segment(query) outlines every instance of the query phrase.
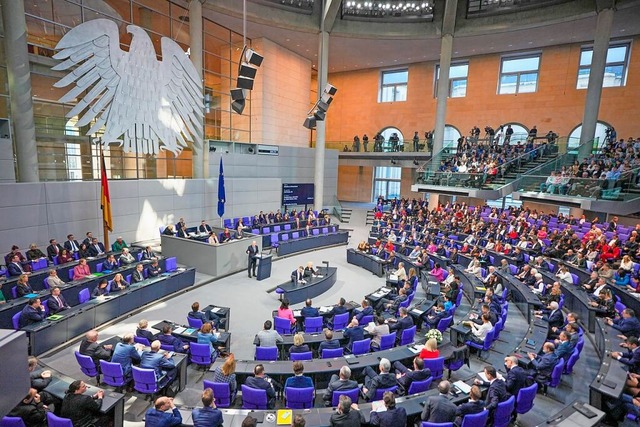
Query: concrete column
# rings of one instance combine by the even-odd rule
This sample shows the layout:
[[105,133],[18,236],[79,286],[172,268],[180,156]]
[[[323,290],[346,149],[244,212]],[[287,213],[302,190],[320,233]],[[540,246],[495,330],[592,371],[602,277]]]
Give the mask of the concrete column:
[[[443,147],[444,132],[446,121],[446,116],[447,102],[449,94],[449,80],[451,59],[453,48],[453,36],[454,32],[457,6],[457,0],[446,0],[445,9],[443,17],[441,46],[439,68],[439,73],[437,93],[437,100],[434,135],[433,142],[434,146],[433,151],[434,155],[440,151]],[[433,165],[439,165],[439,159],[435,157]]]
[[[314,182],[315,189],[314,198],[314,209],[319,211],[323,208],[324,186],[325,143],[325,121],[318,121],[316,125],[315,165]],[[319,38],[318,73],[318,95],[320,97],[327,83],[328,77],[329,36],[328,32],[324,30],[324,23],[322,23]],[[329,109],[327,117],[331,114]]]
[[17,182],[39,182],[39,176],[37,151],[30,73],[29,60],[27,47],[25,14],[23,1],[7,0],[0,0],[4,32],[4,38],[11,110],[11,118],[13,122],[15,147],[18,167]]
[[428,206],[428,207],[430,211],[435,208],[439,205],[440,194],[436,193],[429,193]]
[[[196,69],[201,79],[203,78],[203,28],[202,5],[205,0],[190,0],[189,5],[190,51],[190,58]],[[209,150],[203,138],[198,141],[194,141],[193,147],[192,164],[192,168],[193,178],[208,178],[209,172]],[[204,120],[201,120],[199,125],[202,130],[204,136]],[[204,99],[204,93],[201,98]]]
[[[581,144],[590,141],[594,139],[599,110],[606,60],[614,14],[614,10],[611,8],[601,9],[598,13],[590,72],[585,104],[580,141]],[[579,150],[579,158],[587,157],[592,152],[593,144],[586,144]]]

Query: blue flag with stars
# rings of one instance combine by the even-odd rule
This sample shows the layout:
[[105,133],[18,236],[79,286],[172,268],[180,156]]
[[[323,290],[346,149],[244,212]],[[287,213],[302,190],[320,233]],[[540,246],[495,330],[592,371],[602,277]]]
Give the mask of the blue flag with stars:
[[225,189],[223,170],[223,162],[221,157],[220,160],[219,172],[218,195],[218,206],[217,211],[219,216],[222,217],[224,214],[225,208],[224,210],[226,200]]

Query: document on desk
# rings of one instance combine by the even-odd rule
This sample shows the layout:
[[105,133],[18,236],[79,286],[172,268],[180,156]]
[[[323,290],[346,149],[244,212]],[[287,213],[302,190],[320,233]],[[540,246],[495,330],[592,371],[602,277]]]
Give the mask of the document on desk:
[[425,312],[424,310],[420,310],[416,308],[414,308],[409,312],[417,316],[421,316]]
[[327,313],[331,311],[332,307],[328,306],[322,306],[319,308],[319,312],[322,314]]
[[[489,382],[489,381],[484,372],[479,372],[478,375],[481,379],[481,380],[485,382]],[[504,379],[504,378],[499,371],[498,373],[497,371],[497,379],[505,380]]]
[[177,327],[172,331],[178,334],[181,334],[185,332],[186,328],[184,327]]
[[293,313],[294,317],[300,317],[301,315],[301,310],[294,310]]
[[214,313],[219,313],[223,311],[220,307],[215,307],[215,308],[211,310]]
[[424,345],[415,345],[413,346],[406,347],[414,354],[417,354],[421,352],[424,347]]
[[394,274],[390,274],[389,276],[389,280],[392,281],[396,281],[398,280],[398,276]]
[[453,383],[453,386],[461,392],[468,395],[472,387],[462,381],[455,381],[457,382]]

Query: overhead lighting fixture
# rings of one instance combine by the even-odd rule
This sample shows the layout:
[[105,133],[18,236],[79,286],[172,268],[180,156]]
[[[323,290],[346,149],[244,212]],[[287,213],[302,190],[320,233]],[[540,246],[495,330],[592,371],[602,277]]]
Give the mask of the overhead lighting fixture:
[[248,91],[252,90],[254,86],[254,81],[257,74],[258,67],[262,64],[264,58],[255,51],[245,45],[240,56],[240,62],[238,68],[238,76],[236,82],[236,89],[231,89],[232,103],[231,108],[236,113],[241,114],[246,104],[246,99],[248,95]]

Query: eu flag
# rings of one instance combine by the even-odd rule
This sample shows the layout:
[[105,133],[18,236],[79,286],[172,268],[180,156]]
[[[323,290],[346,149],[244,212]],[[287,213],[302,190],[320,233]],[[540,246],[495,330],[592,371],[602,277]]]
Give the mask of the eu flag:
[[222,217],[224,214],[224,207],[226,198],[225,194],[225,190],[223,170],[223,162],[221,157],[220,161],[219,172],[218,195],[218,207],[217,211],[219,216]]

